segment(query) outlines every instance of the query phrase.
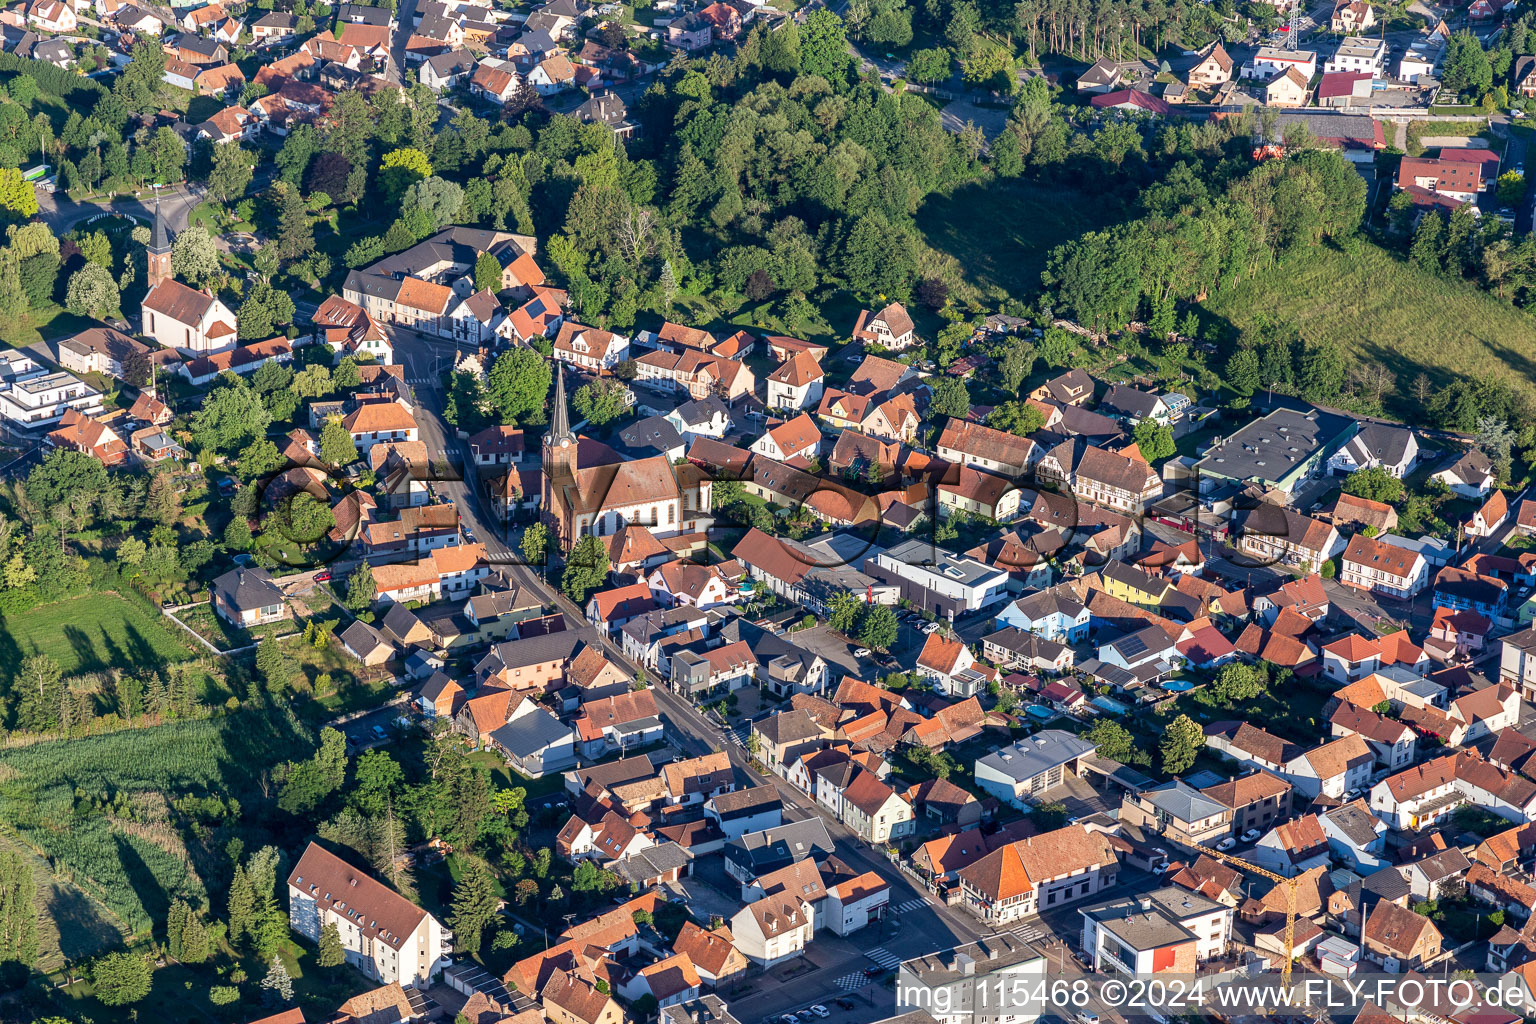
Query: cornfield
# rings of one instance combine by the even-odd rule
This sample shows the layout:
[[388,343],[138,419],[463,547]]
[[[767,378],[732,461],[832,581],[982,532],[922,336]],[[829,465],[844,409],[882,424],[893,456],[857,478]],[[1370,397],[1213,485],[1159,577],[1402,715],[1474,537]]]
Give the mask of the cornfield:
[[[53,870],[97,899],[137,933],[164,919],[169,903],[176,895],[206,903],[206,895],[183,842],[192,821],[169,806],[181,797],[233,797],[252,807],[259,801],[258,779],[265,766],[308,755],[314,748],[313,735],[283,710],[248,709],[212,719],[178,722],[96,736],[40,743],[0,752],[0,821],[48,858]],[[148,808],[156,820],[144,820]]]

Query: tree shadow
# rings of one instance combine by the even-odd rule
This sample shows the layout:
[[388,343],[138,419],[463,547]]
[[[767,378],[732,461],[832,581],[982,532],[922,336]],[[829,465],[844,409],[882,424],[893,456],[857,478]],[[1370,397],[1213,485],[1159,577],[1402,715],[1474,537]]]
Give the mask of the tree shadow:
[[54,922],[58,931],[60,952],[67,960],[76,961],[94,956],[122,942],[122,933],[102,913],[97,904],[76,888],[55,881],[49,889],[43,908]]
[[142,667],[162,668],[166,661],[147,640],[143,634],[134,623],[129,622],[125,624],[127,656],[131,659],[130,663]]
[[141,908],[148,918],[147,922],[130,922],[136,929],[164,923],[169,908],[170,895],[160,883],[152,870],[135,847],[124,835],[114,835],[119,861],[128,884]]
[[73,625],[64,625],[63,634],[74,653],[77,672],[89,672],[105,666],[98,654],[94,640],[81,628]]

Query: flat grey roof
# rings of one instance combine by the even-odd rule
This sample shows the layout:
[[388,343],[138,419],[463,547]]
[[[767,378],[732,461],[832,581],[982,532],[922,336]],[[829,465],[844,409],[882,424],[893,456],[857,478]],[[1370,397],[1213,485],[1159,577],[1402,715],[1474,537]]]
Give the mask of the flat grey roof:
[[1345,417],[1314,409],[1304,412],[1288,408],[1279,408],[1241,428],[1211,447],[1196,466],[1198,472],[1238,480],[1258,479],[1277,483],[1298,466],[1356,426],[1355,422]]
[[987,565],[975,559],[953,554],[923,539],[910,539],[888,549],[886,553],[890,558],[903,563],[933,569],[939,574],[964,584],[971,585],[987,579],[1006,576],[1004,571]]
[[1017,781],[1025,781],[1096,750],[1096,744],[1063,730],[1044,730],[1009,747],[995,751],[977,761]]
[[[902,970],[909,973],[917,980],[930,986],[944,985],[951,982],[985,976],[1000,969],[1044,957],[1034,947],[1009,933],[998,933],[975,942],[960,946],[946,952],[937,952],[905,961],[901,965]],[[962,968],[966,956],[974,963],[974,973],[965,973]]]
[[1160,786],[1143,791],[1141,797],[1147,802],[1177,819],[1188,822],[1216,816],[1227,810],[1225,806],[1178,780],[1173,780]]

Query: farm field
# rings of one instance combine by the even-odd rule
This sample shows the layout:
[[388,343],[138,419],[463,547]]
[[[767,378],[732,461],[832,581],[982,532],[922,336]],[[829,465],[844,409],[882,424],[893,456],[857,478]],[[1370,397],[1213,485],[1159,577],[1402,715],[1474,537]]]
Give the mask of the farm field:
[[1423,416],[1407,389],[1419,372],[1424,372],[1438,389],[1458,377],[1504,380],[1518,390],[1536,396],[1536,336],[1529,316],[1468,282],[1435,276],[1400,260],[1378,246],[1366,243],[1353,256],[1324,245],[1302,250],[1269,271],[1209,297],[1204,308],[1240,328],[1249,325],[1261,314],[1293,320],[1303,337],[1332,338],[1353,358],[1380,362],[1396,375],[1397,391],[1386,396],[1387,411],[1417,423]]
[[[282,708],[253,708],[210,719],[182,721],[100,735],[42,742],[0,751],[0,835],[14,836],[32,852],[47,857],[58,875],[81,888],[135,934],[147,931],[153,921],[163,921],[171,899],[179,894],[207,902],[200,867],[225,856],[221,849],[204,844],[212,836],[175,803],[183,797],[205,797],[250,804],[261,801],[257,778],[269,765],[310,753],[315,745],[310,733]],[[66,951],[74,940],[67,920],[52,921]]]
[[57,661],[66,676],[115,667],[130,671],[150,669],[190,658],[194,653],[189,643],[169,631],[175,626],[116,593],[98,592],[43,605],[18,614],[0,616],[0,688],[8,686],[23,658],[41,652]]

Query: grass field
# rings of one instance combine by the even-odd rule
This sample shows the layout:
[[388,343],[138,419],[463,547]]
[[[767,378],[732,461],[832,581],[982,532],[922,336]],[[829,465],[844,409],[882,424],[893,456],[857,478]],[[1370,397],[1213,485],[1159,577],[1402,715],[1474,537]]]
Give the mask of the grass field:
[[960,186],[948,193],[930,196],[918,212],[917,225],[930,246],[957,259],[971,283],[993,300],[1038,291],[1047,256],[1054,247],[1114,220],[1117,204],[1068,189],[1019,180],[1005,180]]
[[1418,373],[1425,372],[1438,389],[1459,377],[1475,379],[1499,378],[1536,397],[1536,335],[1530,317],[1469,282],[1447,279],[1426,273],[1372,244],[1363,244],[1355,257],[1323,245],[1300,250],[1270,271],[1211,296],[1205,309],[1242,328],[1262,314],[1294,320],[1304,338],[1330,338],[1355,358],[1379,362],[1396,374],[1397,390],[1386,397],[1388,408],[1416,423],[1423,415],[1407,389]]
[[50,303],[45,306],[32,310],[17,320],[0,320],[0,340],[12,348],[24,348],[38,342],[72,335],[93,325],[94,321],[67,312],[60,306]]
[[152,668],[189,658],[193,653],[189,641],[184,642],[170,631],[160,618],[115,593],[99,592],[37,607],[22,613],[0,617],[0,685],[8,685],[23,658],[36,653],[48,654],[60,665],[66,676],[116,667],[130,670]]

